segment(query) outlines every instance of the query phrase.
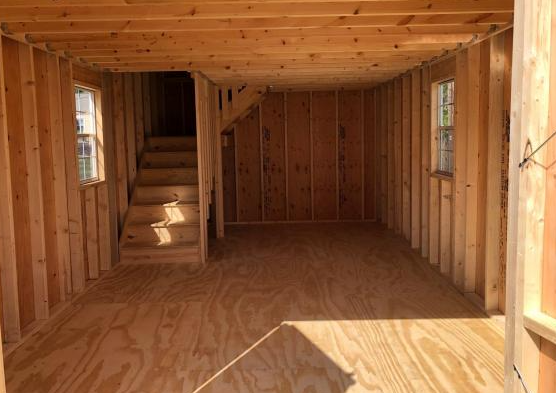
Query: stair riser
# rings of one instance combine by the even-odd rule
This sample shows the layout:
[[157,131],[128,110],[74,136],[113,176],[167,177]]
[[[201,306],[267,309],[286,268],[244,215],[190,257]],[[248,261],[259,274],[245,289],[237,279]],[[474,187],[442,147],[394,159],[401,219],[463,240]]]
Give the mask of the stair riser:
[[145,250],[140,248],[133,248],[129,249],[125,248],[120,248],[120,262],[125,264],[160,263],[201,263],[198,247],[190,247],[188,248],[166,249],[162,248]]
[[156,185],[179,184],[190,185],[197,184],[198,178],[197,168],[181,168],[179,169],[145,169],[141,170],[139,180],[139,185]]
[[146,151],[196,151],[196,137],[153,137],[147,139],[146,144]]
[[158,153],[145,153],[143,160],[143,168],[176,168],[197,167],[197,152],[181,152],[177,153],[173,152],[160,152]]
[[163,204],[173,202],[199,202],[198,190],[198,186],[161,186],[159,187],[137,187],[136,192],[136,204]]
[[125,240],[126,244],[155,242],[161,245],[166,245],[179,242],[194,242],[198,241],[199,235],[199,227],[194,225],[190,226],[182,227],[154,228],[147,225],[128,226]]
[[198,206],[193,207],[187,206],[170,206],[166,207],[162,206],[133,206],[129,208],[128,216],[129,224],[133,225],[138,224],[143,224],[166,223],[166,225],[187,224],[197,224],[200,222],[200,218]]

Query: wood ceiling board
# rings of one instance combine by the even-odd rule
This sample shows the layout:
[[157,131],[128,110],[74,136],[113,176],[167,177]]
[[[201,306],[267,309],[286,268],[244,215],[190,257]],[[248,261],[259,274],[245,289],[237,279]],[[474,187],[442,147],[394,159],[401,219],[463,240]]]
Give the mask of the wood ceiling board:
[[188,18],[161,20],[132,20],[70,21],[63,20],[49,21],[25,21],[14,19],[10,22],[4,14],[0,20],[4,21],[3,27],[6,32],[16,33],[95,32],[148,32],[241,30],[245,32],[252,29],[259,30],[281,30],[301,28],[305,29],[318,28],[335,28],[340,27],[355,28],[359,27],[364,28],[374,27],[391,29],[426,27],[432,28],[438,27],[479,26],[489,26],[493,24],[505,24],[513,22],[513,15],[511,11],[499,13],[472,13],[425,15],[383,15],[379,16],[357,15],[352,15],[340,17],[335,16],[286,18],[282,17],[250,18],[239,17],[226,19],[219,18],[211,19],[194,19]]
[[80,5],[60,5],[64,2],[54,2],[50,0],[39,0],[25,3],[30,5],[26,6],[17,1],[10,1],[8,5],[0,6],[0,12],[4,21],[19,21],[98,20],[142,20],[189,19],[251,17],[291,17],[304,16],[308,17],[331,16],[369,15],[425,15],[471,13],[505,13],[513,11],[513,0],[462,0],[455,2],[448,2],[440,0],[423,1],[419,0],[380,1],[292,2],[258,2],[232,1],[225,3],[209,3],[202,1],[174,4],[163,4],[157,3],[134,5],[122,5],[121,0],[84,5],[78,0],[71,3]]

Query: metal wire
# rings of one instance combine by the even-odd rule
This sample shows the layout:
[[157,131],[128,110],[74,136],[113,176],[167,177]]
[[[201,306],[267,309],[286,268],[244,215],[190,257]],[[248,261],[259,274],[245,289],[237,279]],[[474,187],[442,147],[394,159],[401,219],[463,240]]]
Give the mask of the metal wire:
[[555,132],[549,137],[527,157],[519,164],[519,168],[522,168],[530,159],[533,156],[543,147],[555,136],[556,136],[556,132]]

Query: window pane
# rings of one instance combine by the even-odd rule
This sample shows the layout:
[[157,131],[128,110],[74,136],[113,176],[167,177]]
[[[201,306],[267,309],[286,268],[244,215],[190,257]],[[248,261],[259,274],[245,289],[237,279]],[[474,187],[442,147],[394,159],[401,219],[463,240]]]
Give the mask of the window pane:
[[452,104],[447,104],[449,105],[440,106],[439,109],[439,126],[442,127],[450,127],[454,125],[453,123],[454,115],[454,105]]
[[94,104],[95,96],[95,92],[90,90],[79,87],[75,87],[75,94],[76,120],[77,145],[76,147],[77,151],[79,176],[82,182],[94,180],[98,178],[97,160],[97,146],[95,108]]
[[439,139],[438,152],[439,156],[438,170],[442,172],[449,173],[453,173],[453,155],[454,139],[453,128],[443,128],[439,130]]

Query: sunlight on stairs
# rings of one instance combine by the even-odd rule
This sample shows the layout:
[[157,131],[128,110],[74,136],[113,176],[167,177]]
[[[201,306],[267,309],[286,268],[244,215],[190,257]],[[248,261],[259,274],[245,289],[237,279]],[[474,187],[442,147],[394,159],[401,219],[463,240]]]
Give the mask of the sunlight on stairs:
[[136,182],[120,240],[120,259],[122,263],[200,263],[199,246],[200,220],[196,141],[196,137],[152,137],[147,140],[141,161]]

